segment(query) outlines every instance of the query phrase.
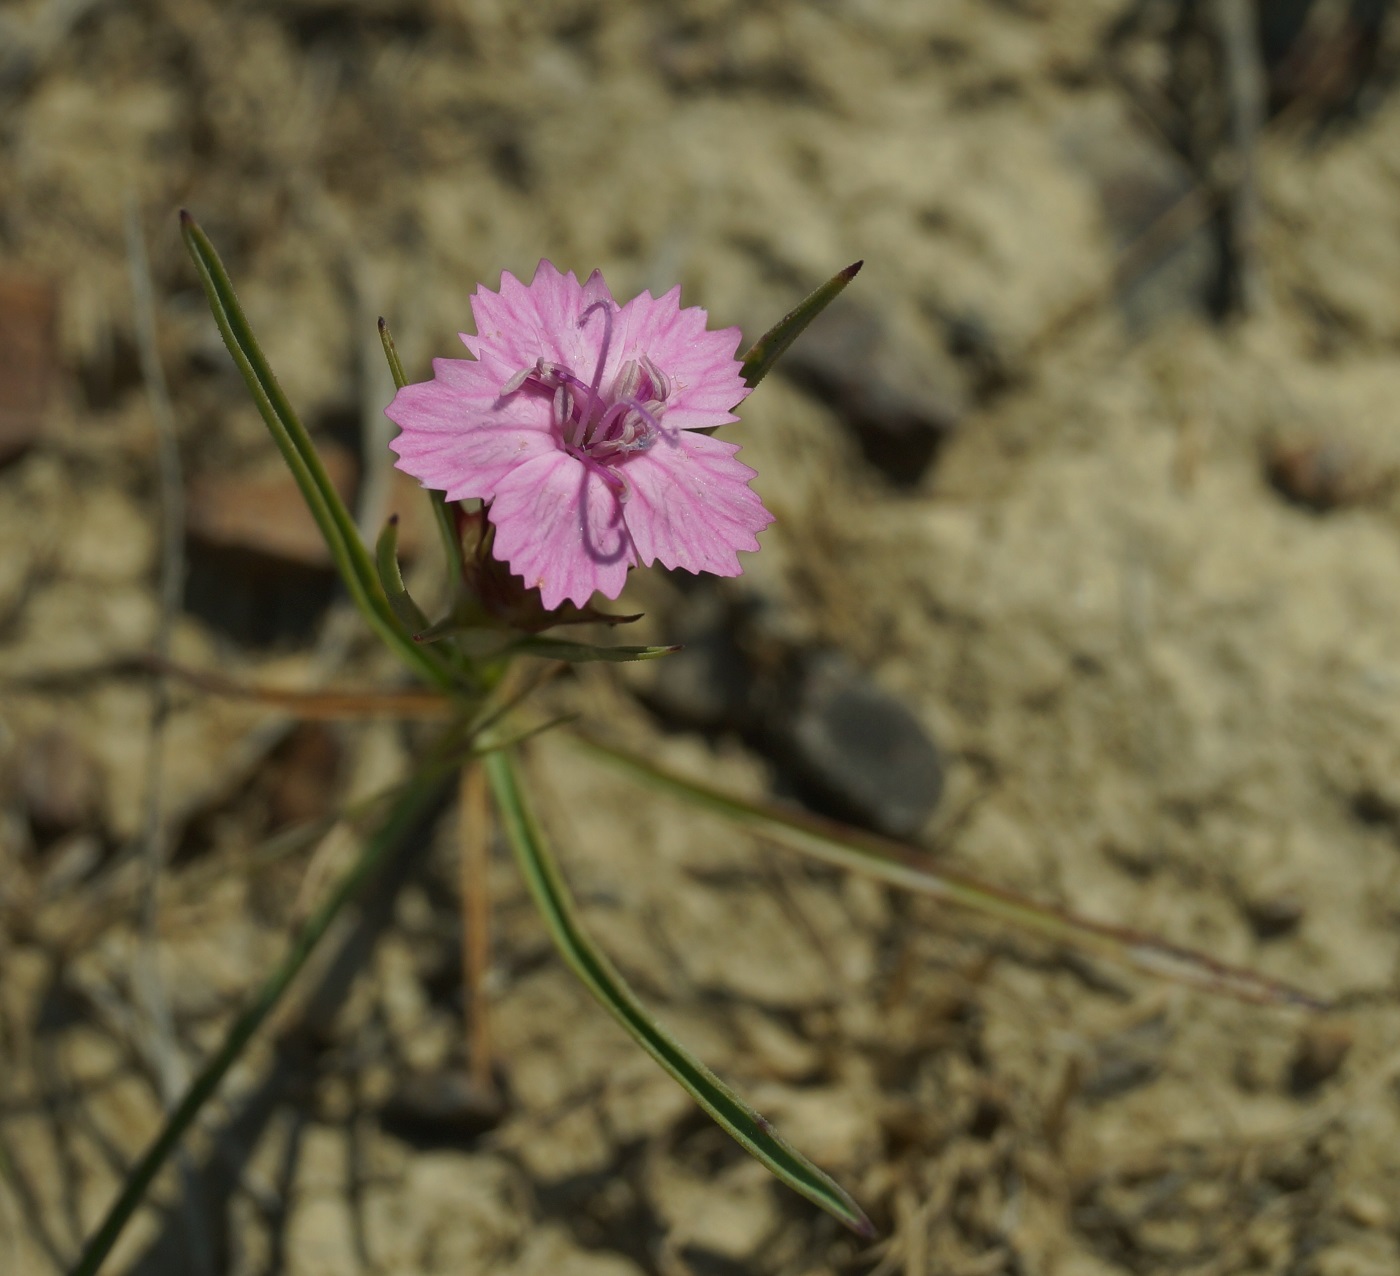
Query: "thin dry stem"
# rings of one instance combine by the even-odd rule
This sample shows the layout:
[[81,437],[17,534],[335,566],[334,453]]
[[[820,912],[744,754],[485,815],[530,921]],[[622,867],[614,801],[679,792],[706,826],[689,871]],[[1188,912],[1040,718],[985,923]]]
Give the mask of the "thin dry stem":
[[370,689],[294,690],[242,683],[211,671],[196,669],[165,660],[160,666],[165,672],[202,691],[227,698],[246,700],[288,712],[297,720],[358,720],[376,717],[411,718],[441,718],[451,709],[451,703],[439,692],[412,688],[389,691]]
[[[189,1085],[190,1074],[175,1035],[167,987],[160,971],[158,955],[159,891],[167,854],[168,832],[163,810],[165,729],[171,709],[167,678],[158,675],[154,682],[146,767],[143,823],[134,852],[143,867],[139,912],[140,939],[132,972],[133,993],[143,1022],[138,1042],[153,1067],[165,1111],[171,1111]],[[183,543],[185,512],[184,486],[175,420],[157,344],[153,287],[138,204],[129,190],[126,199],[126,238],[136,340],[155,433],[160,497],[160,549],[159,616],[153,647],[156,661],[168,661],[183,593],[185,569]],[[192,1190],[195,1178],[186,1152],[178,1157],[183,1184],[182,1211],[192,1269],[197,1272],[211,1271],[211,1246]]]
[[[160,496],[160,559],[159,618],[153,645],[156,661],[168,661],[175,622],[180,608],[184,569],[183,546],[184,501],[183,482],[174,417],[156,343],[153,291],[139,212],[133,196],[128,193],[126,223],[128,260],[133,296],[133,314],[141,366],[155,428]],[[136,849],[144,868],[139,922],[143,941],[134,971],[136,991],[148,1021],[162,1101],[169,1108],[189,1080],[175,1044],[167,1000],[155,957],[159,884],[165,861],[165,824],[162,811],[164,731],[171,707],[167,680],[158,674],[154,681],[145,778],[144,815]]]
[[1232,167],[1225,194],[1230,210],[1231,268],[1235,276],[1239,304],[1245,313],[1258,308],[1260,287],[1255,250],[1260,207],[1256,175],[1256,150],[1266,111],[1266,79],[1258,43],[1258,20],[1253,0],[1216,0],[1214,16],[1225,59],[1225,79],[1230,105]]
[[462,955],[469,1038],[469,1078],[482,1095],[495,1094],[488,980],[490,963],[490,904],[489,879],[490,819],[485,771],[474,763],[463,768],[460,783],[461,892],[463,913]]

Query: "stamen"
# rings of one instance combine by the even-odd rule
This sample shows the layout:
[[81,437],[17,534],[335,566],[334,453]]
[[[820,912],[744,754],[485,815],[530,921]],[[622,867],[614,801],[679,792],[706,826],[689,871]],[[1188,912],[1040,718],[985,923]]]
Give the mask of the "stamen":
[[636,360],[630,360],[625,363],[612,387],[611,395],[614,402],[623,399],[636,397],[640,389],[643,372],[641,365]]
[[627,454],[648,450],[656,441],[660,430],[659,420],[651,409],[659,404],[643,405],[633,397],[613,403],[605,413],[594,432],[594,437],[587,446],[591,456],[600,457],[618,453]]
[[559,428],[562,434],[570,418],[572,403],[567,387],[561,383],[556,387],[553,403],[554,424]]
[[500,387],[499,396],[503,398],[515,393],[533,376],[537,376],[537,367],[527,367],[517,372],[506,382]]
[[505,397],[516,392],[528,381],[534,380],[547,387],[557,386],[563,378],[571,378],[571,374],[561,365],[550,362],[541,357],[534,364],[517,372],[501,387],[500,396]]
[[648,428],[648,434],[653,436],[660,431],[660,423],[658,417],[652,410],[652,406],[660,407],[661,405],[653,400],[653,405],[645,405],[635,398],[619,399],[610,411],[620,407],[629,409],[642,417]]
[[669,397],[672,388],[670,380],[654,363],[647,355],[643,354],[640,358],[640,362],[650,378],[655,392],[652,397],[657,400],[664,401]]
[[[660,418],[673,387],[670,378],[646,355],[626,362],[620,370],[605,401],[599,390],[612,338],[613,316],[611,304],[601,299],[584,308],[578,322],[583,328],[594,309],[603,308],[605,331],[591,382],[586,384],[565,365],[538,358],[533,366],[519,370],[500,387],[501,398],[515,393],[531,381],[552,390],[552,421],[567,445],[594,460],[646,451],[654,445],[661,431]],[[618,491],[620,500],[626,500],[632,490],[614,465],[604,465],[599,468]]]
[[630,453],[648,451],[656,442],[658,434],[648,431],[633,439],[623,441],[619,446],[620,451]]

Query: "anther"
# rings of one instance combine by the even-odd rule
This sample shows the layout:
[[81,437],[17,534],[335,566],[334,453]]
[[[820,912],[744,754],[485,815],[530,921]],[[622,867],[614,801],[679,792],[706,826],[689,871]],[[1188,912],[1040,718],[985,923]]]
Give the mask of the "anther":
[[669,397],[672,388],[670,380],[653,362],[647,355],[643,354],[640,358],[641,364],[651,380],[654,392],[653,399],[663,401]]
[[500,389],[499,393],[500,397],[506,397],[516,392],[533,376],[537,375],[537,369],[533,367],[527,367],[514,374]]
[[534,364],[517,372],[501,387],[500,396],[505,397],[517,391],[527,382],[533,380],[547,387],[557,387],[562,381],[572,376],[564,366],[546,360],[541,356]]
[[641,365],[636,360],[629,360],[623,366],[612,387],[611,396],[614,401],[635,398],[640,388],[643,372]]
[[553,412],[554,424],[562,430],[566,426],[570,419],[572,403],[567,387],[561,383],[556,388],[553,400]]

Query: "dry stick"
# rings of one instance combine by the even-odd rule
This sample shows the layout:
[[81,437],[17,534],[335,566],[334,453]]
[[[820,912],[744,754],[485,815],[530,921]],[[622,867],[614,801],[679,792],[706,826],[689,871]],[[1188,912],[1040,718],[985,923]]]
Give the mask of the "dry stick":
[[[173,414],[155,340],[153,290],[135,201],[128,201],[127,229],[137,340],[157,433],[162,512],[161,611],[151,664],[157,671],[156,698],[153,712],[151,754],[148,762],[146,819],[138,845],[148,864],[141,905],[141,926],[147,940],[138,950],[136,981],[152,1028],[155,1070],[159,1079],[163,1105],[169,1110],[188,1088],[187,1069],[177,1053],[167,999],[153,955],[158,886],[170,828],[161,813],[163,727],[169,712],[169,688],[160,673],[174,668],[170,658],[171,638],[183,588],[183,487]],[[327,619],[313,649],[313,678],[323,677],[342,662],[357,626],[353,608],[340,604]],[[241,771],[255,767],[295,724],[294,717],[258,726],[244,742]],[[369,482],[362,491],[357,523],[362,536],[370,537],[381,521],[385,484]],[[198,1271],[210,1270],[208,1238],[192,1230],[192,1259]],[[194,1181],[184,1152],[178,1158],[187,1183]],[[194,1209],[188,1209],[190,1228],[200,1227]],[[185,1203],[192,1207],[193,1195],[184,1193]]]
[[[166,679],[158,675],[154,681],[145,775],[144,815],[135,850],[144,866],[139,909],[140,938],[132,971],[133,990],[150,1036],[144,1046],[157,1078],[162,1106],[169,1113],[189,1084],[189,1072],[176,1041],[167,989],[160,972],[157,945],[160,884],[167,853],[167,830],[163,815],[163,752],[171,699]],[[159,617],[153,645],[157,660],[168,660],[184,585],[184,487],[175,421],[157,346],[153,286],[136,197],[128,190],[126,198],[126,238],[136,340],[155,431],[160,499],[160,562]],[[186,1153],[182,1152],[178,1161],[185,1188],[181,1201],[192,1266],[198,1272],[212,1271],[210,1241],[195,1201],[195,1173]]]
[[1215,27],[1224,52],[1226,89],[1229,100],[1232,162],[1224,194],[1229,203],[1231,268],[1235,277],[1236,300],[1246,315],[1257,307],[1260,287],[1254,259],[1259,207],[1255,161],[1256,143],[1264,120],[1266,89],[1265,75],[1258,46],[1257,17],[1253,0],[1214,0]]
[[0,12],[0,93],[15,99],[42,75],[56,54],[66,47],[71,31],[89,12],[103,5],[103,0],[48,0],[39,6],[25,24],[11,14]]
[[1095,284],[1079,296],[1032,335],[1025,352],[1027,362],[1058,344],[1085,319],[1092,315],[1106,299],[1152,267],[1164,254],[1208,219],[1216,206],[1215,197],[1202,186],[1194,185],[1171,204],[1122,250],[1115,262],[1107,286]]
[[[1227,52],[1234,146],[1242,169],[1234,186],[1237,249],[1252,266],[1260,207],[1257,180],[1257,144],[1273,136],[1285,136],[1310,103],[1297,100],[1267,124],[1264,119],[1264,80],[1253,35],[1253,6],[1246,0],[1217,0],[1218,24]],[[1033,334],[1026,348],[1027,360],[1058,344],[1115,290],[1120,290],[1151,268],[1168,250],[1199,227],[1215,212],[1222,195],[1196,182],[1158,216],[1117,256],[1108,286],[1093,285]],[[1144,113],[1148,123],[1162,137],[1150,115]],[[1246,9],[1245,18],[1226,10]],[[1257,293],[1257,278],[1247,287]]]
[[377,717],[412,718],[442,718],[451,711],[452,705],[441,692],[411,688],[393,691],[341,689],[318,691],[288,689],[239,682],[210,670],[199,669],[168,660],[163,662],[143,661],[145,667],[155,667],[196,689],[225,698],[243,700],[288,712],[301,720],[365,720]]
[[485,771],[475,762],[463,768],[459,789],[460,876],[463,917],[462,955],[469,1038],[469,1079],[480,1095],[495,1097],[489,990],[491,900],[489,890],[489,812]]
[[[235,690],[236,685],[211,673],[200,673],[177,666],[163,654],[145,658],[144,665],[172,674],[218,694],[246,697],[288,712],[252,728],[225,761],[219,781],[192,794],[166,818],[166,834],[183,824],[194,811],[214,804],[244,783],[301,719],[359,718],[377,714],[406,717],[441,716],[444,703],[440,695],[408,691],[389,693],[280,692],[272,689]],[[311,651],[305,680],[314,685],[328,679],[343,664],[361,623],[354,605],[342,597],[326,616]],[[363,483],[355,512],[356,526],[362,539],[372,541],[380,526],[387,483]],[[323,200],[306,202],[322,214],[323,222],[334,210]],[[362,381],[365,398],[373,393],[368,362]],[[336,233],[343,242],[342,221],[333,219],[326,233]],[[357,356],[368,361],[372,353],[366,346]],[[364,309],[361,300],[354,296],[354,309]],[[366,707],[365,698],[374,699],[374,707]],[[374,467],[367,456],[366,472]]]
[[[156,346],[152,287],[138,208],[128,192],[126,224],[128,260],[133,296],[133,311],[140,362],[155,428],[160,498],[160,566],[159,617],[153,647],[157,662],[169,661],[174,624],[180,605],[184,571],[182,536],[184,517],[183,481],[174,419]],[[158,673],[153,683],[153,700],[145,779],[144,815],[138,843],[146,868],[140,912],[144,952],[149,959],[153,951],[157,916],[157,893],[164,860],[162,805],[164,731],[170,709],[169,689],[165,678]],[[147,1007],[167,1058],[159,1069],[164,1102],[183,1088],[186,1078],[177,1075],[168,1060],[173,1053],[168,1011],[152,959],[145,989],[153,996]]]

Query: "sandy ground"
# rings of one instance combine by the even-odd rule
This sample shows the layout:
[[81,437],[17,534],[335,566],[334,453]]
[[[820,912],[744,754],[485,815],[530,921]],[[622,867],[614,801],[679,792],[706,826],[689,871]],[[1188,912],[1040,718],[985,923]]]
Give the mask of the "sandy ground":
[[[946,791],[919,838],[940,861],[1038,898],[1259,968],[1339,1003],[1321,1017],[1189,992],[810,864],[634,787],[548,739],[530,757],[542,807],[594,929],[666,1023],[857,1196],[884,1238],[866,1247],[766,1177],[618,1032],[555,958],[502,848],[494,862],[493,1023],[502,1110],[465,1091],[456,822],[446,817],[352,933],[257,1041],[109,1269],[145,1273],[910,1273],[1274,1273],[1367,1276],[1400,1269],[1400,1017],[1393,997],[1400,901],[1400,106],[1322,4],[1303,40],[1323,69],[1269,53],[1271,118],[1240,161],[1210,22],[1182,36],[1169,3],[580,3],[49,1],[0,9],[0,279],[11,358],[0,364],[0,772],[0,1271],[62,1272],[178,1092],[354,844],[266,852],[268,837],[401,776],[423,732],[399,723],[306,724],[182,690],[164,732],[163,808],[170,841],[155,955],[172,997],[174,1050],[152,1045],[138,920],[151,682],[112,662],[150,649],[159,629],[157,430],[138,355],[126,230],[132,208],[149,244],[158,339],[188,481],[190,581],[173,648],[185,663],[288,686],[385,683],[394,667],[353,622],[323,618],[327,574],[277,479],[276,455],[219,342],[180,244],[173,209],[189,206],[220,249],[287,391],[375,514],[415,495],[387,482],[376,314],[389,317],[412,376],[457,347],[471,290],[547,258],[583,273],[600,266],[618,296],[671,286],[752,338],[803,292],[857,257],[867,264],[794,373],[765,382],[732,431],[778,521],[727,598],[764,598],[786,642],[836,649],[914,713],[943,752]],[[564,679],[555,697],[675,766],[761,794],[768,765],[736,739],[665,730],[633,695],[665,665]],[[1218,208],[1245,208],[1254,193],[1241,307],[1222,315]],[[654,576],[628,586],[648,639],[664,638],[686,595]],[[927,466],[871,449],[869,429],[894,419],[938,449]]]

